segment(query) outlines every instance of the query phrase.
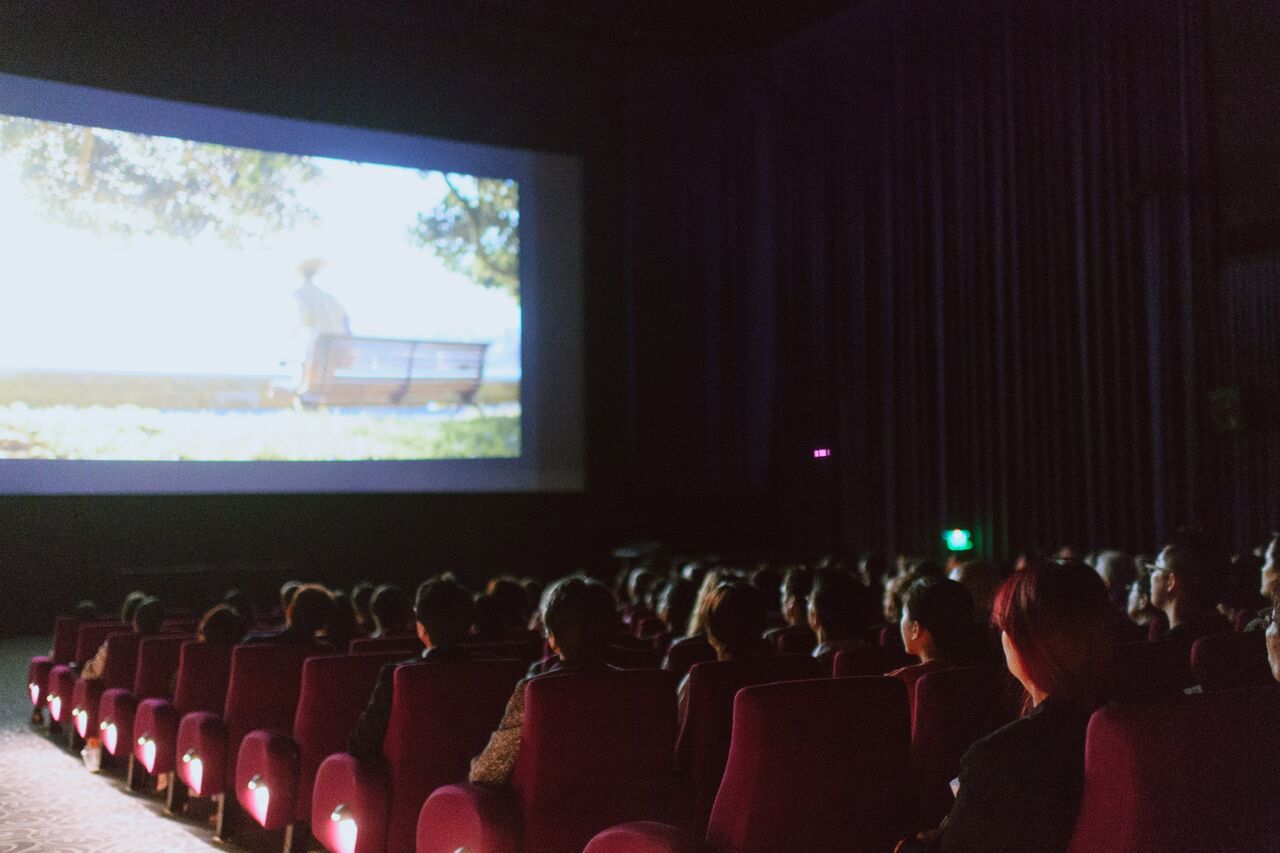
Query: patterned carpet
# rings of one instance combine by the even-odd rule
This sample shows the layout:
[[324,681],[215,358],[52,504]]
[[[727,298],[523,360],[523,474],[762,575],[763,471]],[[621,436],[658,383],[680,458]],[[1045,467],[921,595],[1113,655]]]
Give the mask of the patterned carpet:
[[31,706],[24,695],[26,668],[31,655],[47,651],[48,638],[0,639],[0,853],[147,853],[228,850],[226,846],[215,844],[207,826],[164,816],[160,798],[124,794],[122,779],[108,774],[92,775],[85,771],[81,762],[27,724]]

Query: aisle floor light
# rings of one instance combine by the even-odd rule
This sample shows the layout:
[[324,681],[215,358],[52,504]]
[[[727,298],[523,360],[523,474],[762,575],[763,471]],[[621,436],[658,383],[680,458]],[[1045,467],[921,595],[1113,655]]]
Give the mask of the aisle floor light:
[[115,755],[118,738],[118,731],[114,722],[105,720],[100,723],[99,729],[102,733],[103,743],[107,750],[111,755]]
[[156,745],[149,733],[144,733],[138,740],[138,744],[143,747],[143,753],[142,762],[148,773],[152,773],[154,769],[156,753]]
[[38,703],[40,690],[38,684],[32,681],[29,685],[29,690],[32,704],[35,705]]
[[199,797],[201,793],[202,779],[202,772],[203,768],[202,761],[198,756],[193,748],[187,750],[182,757],[183,764],[187,766],[186,774],[188,783],[193,792]]
[[265,824],[269,805],[269,791],[260,774],[256,774],[247,782],[247,790],[251,793],[253,805],[254,816],[260,824]]
[[73,716],[75,723],[75,728],[82,738],[87,738],[87,727],[88,715],[86,709],[75,707],[73,710]]
[[356,822],[349,808],[344,804],[340,804],[331,812],[330,820],[337,824],[339,853],[354,853],[358,831]]
[[51,693],[48,697],[48,703],[50,707],[50,712],[54,721],[60,722],[61,710],[61,699],[57,693]]

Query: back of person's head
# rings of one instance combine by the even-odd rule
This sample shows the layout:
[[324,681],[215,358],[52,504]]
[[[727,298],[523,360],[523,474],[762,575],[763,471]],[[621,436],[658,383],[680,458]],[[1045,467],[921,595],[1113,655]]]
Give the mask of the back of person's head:
[[85,599],[78,602],[73,609],[71,614],[77,623],[92,620],[98,618],[99,610],[95,601]]
[[1259,574],[1265,564],[1265,560],[1251,553],[1241,553],[1235,555],[1230,559],[1227,578],[1221,596],[1221,603],[1230,613],[1242,610],[1255,611],[1263,607],[1269,599],[1258,583]]
[[476,593],[473,598],[473,613],[472,622],[475,634],[479,636],[493,637],[503,634],[505,630],[501,606],[498,601],[486,593]]
[[145,599],[149,597],[147,593],[139,590],[135,590],[127,594],[122,604],[120,612],[120,621],[128,624],[132,624],[134,615],[138,607]]
[[485,591],[498,602],[505,630],[520,630],[525,628],[528,619],[529,609],[527,594],[517,579],[509,575],[504,575],[490,580]]
[[692,581],[676,576],[666,583],[658,600],[657,614],[672,632],[681,632],[685,630],[692,612],[697,592],[696,585]]
[[1016,653],[1024,677],[1047,696],[1069,700],[1085,708],[1093,708],[1106,698],[1115,651],[1114,612],[1101,579],[1088,565],[1077,561],[1052,563],[1034,562],[1007,578],[997,595],[992,622],[1001,630]]
[[957,566],[951,574],[951,579],[960,583],[968,590],[972,600],[975,613],[981,621],[986,622],[990,615],[997,591],[1003,582],[1005,575],[999,564],[988,561],[966,561]]
[[651,589],[658,580],[658,576],[646,567],[634,568],[630,573],[627,584],[627,599],[634,606],[643,606]]
[[890,571],[890,565],[883,555],[872,552],[866,552],[860,556],[858,564],[858,571],[864,583],[872,588],[881,587],[887,582]]
[[358,628],[356,617],[348,595],[345,591],[339,589],[330,591],[333,602],[333,611],[324,635],[341,651],[345,651],[351,639],[356,635]]
[[221,602],[228,605],[239,613],[247,625],[253,624],[254,612],[250,598],[245,592],[237,588],[226,591]]
[[143,599],[137,606],[133,614],[132,624],[135,632],[144,635],[150,635],[158,632],[165,618],[164,606],[159,598],[150,596]]
[[378,631],[384,633],[404,631],[407,627],[411,608],[408,596],[402,588],[395,584],[382,584],[376,588],[371,598],[370,610]]
[[694,636],[705,632],[706,599],[719,583],[731,577],[730,573],[720,568],[710,568],[703,575],[696,596],[686,632],[687,636]]
[[762,636],[765,627],[767,610],[763,596],[755,587],[741,581],[732,580],[721,583],[708,595],[706,603],[706,623],[708,639],[717,652],[719,659],[735,659],[755,656],[761,652]]
[[547,592],[542,621],[549,635],[553,638],[558,652],[565,661],[573,663],[603,661],[610,640],[619,623],[615,597],[606,585],[582,576],[570,576],[555,582]]
[[434,578],[420,585],[416,593],[414,609],[417,623],[422,626],[433,646],[454,646],[463,641],[472,626],[474,607],[471,594],[456,581],[439,578]]
[[1107,588],[1114,608],[1121,610],[1125,609],[1130,585],[1136,577],[1136,568],[1132,555],[1116,550],[1104,550],[1097,554],[1092,565]]
[[292,603],[293,596],[303,585],[301,581],[291,579],[284,582],[279,589],[279,598],[281,610],[286,611]]
[[974,652],[975,637],[974,604],[970,593],[966,587],[957,581],[929,576],[916,580],[907,589],[903,597],[903,623],[915,622],[931,636],[937,658],[955,662],[967,660]]
[[372,620],[372,615],[369,608],[375,587],[372,583],[366,580],[362,580],[353,585],[350,595],[352,607],[358,623],[362,625],[369,624]]
[[1212,542],[1206,534],[1191,528],[1182,528],[1170,539],[1157,558],[1157,565],[1177,579],[1177,598],[1183,605],[1194,610],[1211,610],[1219,600],[1229,572],[1229,557]]
[[240,612],[232,606],[224,603],[215,606],[204,614],[198,628],[198,638],[206,642],[222,645],[234,645],[242,639],[248,628],[248,622]]
[[520,580],[520,585],[524,589],[526,597],[526,612],[532,614],[540,609],[541,601],[542,596],[546,588],[546,584],[534,578],[525,577]]
[[286,614],[289,626],[297,632],[311,637],[328,626],[335,606],[330,591],[320,584],[309,583],[300,585],[293,593],[291,603]]
[[807,625],[807,603],[812,587],[814,572],[809,566],[799,565],[789,568],[783,577],[780,587],[780,600],[782,612],[789,625]]
[[874,605],[870,591],[853,575],[841,569],[826,568],[815,571],[809,601],[810,621],[815,628],[820,627],[827,641],[843,641],[859,639],[861,632],[870,627]]
[[751,585],[759,592],[769,611],[781,611],[780,602],[780,597],[783,575],[781,571],[774,566],[766,564],[756,569],[751,575]]

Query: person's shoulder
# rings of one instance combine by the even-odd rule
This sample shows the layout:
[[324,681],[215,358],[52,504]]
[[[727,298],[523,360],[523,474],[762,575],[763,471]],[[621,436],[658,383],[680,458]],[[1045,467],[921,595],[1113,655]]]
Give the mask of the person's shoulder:
[[1007,724],[975,742],[966,757],[1023,756],[1035,756],[1052,752],[1057,744],[1071,744],[1083,738],[1090,714],[1072,703],[1061,700],[1049,699],[1031,713]]

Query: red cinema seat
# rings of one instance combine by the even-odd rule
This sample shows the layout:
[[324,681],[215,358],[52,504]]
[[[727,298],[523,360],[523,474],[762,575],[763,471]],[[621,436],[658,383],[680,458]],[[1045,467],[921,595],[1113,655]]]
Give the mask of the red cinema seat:
[[[73,695],[77,680],[76,669],[66,664],[56,664],[50,668],[46,688],[45,700],[49,707],[52,723],[71,722],[73,703]],[[78,627],[75,648],[72,661],[78,668],[95,655],[99,648],[109,636],[131,632],[130,627],[116,620],[81,623]]]
[[1235,853],[1243,851],[1280,852],[1280,799],[1274,790],[1280,764],[1280,692],[1273,686],[1182,697],[1166,703],[1112,705],[1096,712],[1089,723],[1086,742],[1084,795],[1069,853]]
[[643,647],[629,647],[615,644],[610,646],[606,655],[606,659],[610,665],[623,669],[659,669],[662,662],[662,656],[653,649],[651,643]]
[[369,699],[381,667],[402,659],[400,655],[383,653],[309,658],[303,665],[299,698],[291,732],[261,729],[249,733],[241,743],[235,771],[235,793],[241,805],[250,817],[266,829],[273,830],[310,819],[313,784],[320,764],[328,756],[342,751]]
[[810,853],[887,853],[904,830],[908,781],[909,712],[905,687],[899,679],[875,677],[811,680],[747,687],[735,699],[732,747],[704,841],[673,827],[643,822],[611,827],[595,836],[583,853],[775,853],[786,850]]
[[528,666],[541,657],[543,650],[543,642],[540,638],[524,636],[508,639],[484,642],[467,643],[467,647],[477,656],[517,660]]
[[834,656],[830,675],[837,677],[858,677],[877,676],[883,674],[881,656],[878,649],[865,645],[856,645],[837,652]]
[[809,656],[787,655],[740,660],[714,661],[695,664],[689,672],[686,711],[676,743],[675,763],[678,774],[689,782],[687,813],[680,818],[699,834],[704,829],[719,787],[729,753],[732,733],[734,699],[739,690],[748,686],[784,681],[817,678],[823,674],[817,660]]
[[652,641],[651,640],[656,636],[663,633],[667,630],[666,623],[661,619],[656,616],[647,616],[636,622],[635,637]]
[[[826,649],[814,658],[819,664],[823,676],[830,677],[834,674],[836,656],[843,653],[851,653],[860,657],[851,658],[851,662],[859,659],[863,660],[878,661],[878,657],[883,651],[867,645],[860,639],[828,643]],[[874,672],[868,674],[881,675],[884,671],[877,662],[873,668]]]
[[1190,663],[1194,680],[1207,691],[1253,686],[1265,686],[1271,684],[1273,679],[1267,655],[1265,635],[1262,631],[1211,635],[1199,639],[1192,645]]
[[466,779],[471,758],[480,753],[500,721],[512,691],[524,672],[519,661],[496,659],[400,666],[395,672],[391,713],[383,746],[383,761],[369,764],[345,752],[330,756],[321,763],[315,778],[310,814],[312,835],[332,853],[376,853],[412,850],[418,814],[427,796],[437,787]]
[[1129,643],[1120,646],[1116,657],[1115,678],[1115,697],[1127,701],[1143,701],[1176,696],[1196,682],[1190,667],[1190,644],[1179,641],[1164,640]]
[[130,754],[133,741],[133,726],[139,701],[154,698],[168,698],[177,668],[180,649],[191,637],[179,635],[159,635],[142,638],[137,651],[134,676],[130,687],[108,687],[101,696],[98,708],[99,728],[104,749],[112,756]]
[[350,641],[348,648],[351,654],[375,654],[398,653],[405,657],[420,653],[423,648],[422,641],[415,635],[410,636],[397,636],[373,638],[357,638]]
[[693,665],[697,663],[716,660],[716,654],[704,634],[678,639],[669,646],[662,664],[663,669],[673,673],[680,679],[687,674]]
[[426,799],[417,826],[417,853],[453,853],[461,848],[474,853],[578,853],[595,833],[615,823],[628,820],[664,819],[669,809],[676,724],[676,678],[670,673],[656,670],[553,673],[528,681],[521,743],[509,787],[500,789],[456,783],[437,789]]
[[225,704],[222,713],[199,711],[187,714],[180,720],[176,742],[176,771],[179,778],[195,796],[210,797],[222,794],[234,779],[235,765],[241,741],[251,731],[262,728],[287,730],[292,724],[299,693],[304,659],[326,652],[313,645],[251,644],[236,647],[233,651]]
[[138,650],[143,636],[133,632],[111,635],[106,641],[107,651],[101,679],[77,679],[73,689],[72,722],[78,735],[84,739],[98,732],[100,701],[105,690],[118,688],[125,689],[131,688],[137,664]]
[[49,673],[53,666],[60,664],[66,664],[72,661],[75,649],[76,632],[79,622],[74,616],[59,616],[55,619],[51,654],[31,657],[27,677],[28,696],[35,710],[43,710]]
[[779,654],[791,654],[810,655],[817,642],[816,635],[805,625],[795,625],[779,629],[774,635],[775,650]]
[[175,772],[175,749],[179,722],[185,715],[199,711],[220,712],[224,706],[234,646],[188,640],[180,648],[173,700],[151,698],[140,700],[134,720],[133,756],[149,775]]
[[1004,698],[1010,678],[1007,671],[983,667],[965,667],[931,672],[921,677],[915,684],[915,712],[912,724],[911,749],[911,777],[916,796],[916,811],[913,828],[920,830],[936,827],[948,813],[954,800],[949,783],[958,776],[962,756],[974,742],[1010,721]]

